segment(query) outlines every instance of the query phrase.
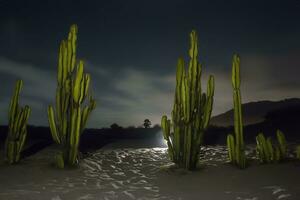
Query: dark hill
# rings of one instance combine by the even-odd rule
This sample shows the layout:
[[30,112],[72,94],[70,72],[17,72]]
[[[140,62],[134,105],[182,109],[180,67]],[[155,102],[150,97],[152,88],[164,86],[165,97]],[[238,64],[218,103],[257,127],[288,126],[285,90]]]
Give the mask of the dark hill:
[[[244,136],[246,143],[255,143],[255,138],[257,134],[261,132],[265,134],[265,136],[269,136],[274,137],[277,129],[283,131],[285,135],[288,142],[300,142],[300,105],[295,104],[293,105],[284,107],[267,112],[263,118],[263,121],[255,124],[251,124],[244,126]],[[226,144],[226,137],[228,133],[234,133],[233,126],[223,127],[211,126],[208,130],[207,134],[205,136],[205,143],[210,144]]]
[[[299,107],[300,109],[300,99],[298,98],[290,98],[292,99],[287,99],[279,101],[262,101],[246,103],[242,105],[243,117],[244,125],[247,125],[259,123],[264,121],[266,115],[270,112],[276,110],[283,109],[291,107]],[[233,124],[233,109],[230,110],[222,114],[216,116],[212,118],[211,123],[211,125],[220,126],[225,126],[223,127],[232,126]]]

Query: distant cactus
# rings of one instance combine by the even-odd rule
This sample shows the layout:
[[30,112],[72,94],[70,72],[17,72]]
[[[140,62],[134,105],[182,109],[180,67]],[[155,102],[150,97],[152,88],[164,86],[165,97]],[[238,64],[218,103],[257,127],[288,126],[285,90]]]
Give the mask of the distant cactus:
[[287,156],[287,149],[285,137],[283,133],[279,130],[277,130],[277,141],[278,145],[273,144],[271,139],[270,137],[266,139],[262,133],[258,134],[256,138],[256,142],[257,144],[256,149],[258,157],[261,163],[267,163],[278,162],[284,160]]
[[23,84],[22,80],[18,80],[16,84],[15,90],[10,103],[9,114],[9,122],[8,133],[5,144],[5,155],[6,159],[9,164],[14,164],[19,162],[20,158],[20,154],[24,146],[26,140],[27,132],[27,123],[31,110],[27,104],[24,108],[19,105],[19,96],[22,89]]
[[266,139],[262,133],[261,133],[256,137],[256,141],[257,145],[256,148],[259,159],[261,163],[269,163],[273,161],[274,159],[274,155],[273,146],[270,138]]
[[176,86],[172,116],[172,121],[167,118],[167,116],[163,116],[161,120],[161,126],[163,130],[163,134],[164,138],[167,142],[169,155],[170,159],[180,167],[191,170],[196,168],[199,158],[200,146],[203,141],[203,135],[208,126],[210,119],[213,106],[214,86],[214,77],[210,76],[208,80],[207,89],[207,93],[202,93],[201,84],[201,80],[202,64],[199,63],[198,58],[198,40],[196,32],[192,31],[190,35],[191,41],[191,47],[189,51],[190,60],[188,70],[186,71],[183,59],[178,60],[176,79]]
[[57,165],[62,168],[67,165],[72,166],[76,165],[78,158],[78,152],[80,135],[83,131],[90,113],[94,109],[96,105],[95,101],[89,92],[90,86],[90,75],[85,73],[84,72],[84,63],[80,60],[75,69],[76,61],[77,25],[72,25],[69,32],[68,39],[61,42],[59,53],[57,81],[56,100],[55,113],[52,106],[48,106],[48,119],[52,136],[55,142],[61,145],[61,152],[56,157]]
[[234,113],[234,135],[230,134],[227,137],[227,143],[229,158],[230,162],[236,165],[240,168],[245,168],[246,166],[246,161],[245,150],[243,134],[242,108],[241,104],[240,79],[240,59],[238,55],[234,55],[233,57],[232,72],[232,83],[233,91]]
[[287,146],[285,137],[283,133],[279,130],[277,130],[276,134],[279,147],[280,153],[282,159],[286,158],[287,154]]

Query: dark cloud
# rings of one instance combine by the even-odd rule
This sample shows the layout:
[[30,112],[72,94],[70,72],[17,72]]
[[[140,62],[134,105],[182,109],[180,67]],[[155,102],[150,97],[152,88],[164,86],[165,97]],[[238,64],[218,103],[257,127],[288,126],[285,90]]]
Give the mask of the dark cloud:
[[242,92],[244,102],[265,99],[280,99],[290,97],[299,97],[300,73],[300,36],[300,11],[300,2],[295,0],[239,1],[202,1],[190,0],[160,1],[156,0],[150,1],[75,1],[47,0],[43,1],[33,0],[29,1],[5,0],[0,2],[0,78],[1,82],[0,99],[1,123],[5,123],[8,104],[15,80],[21,77],[24,81],[23,103],[27,103],[34,107],[30,123],[47,125],[46,107],[49,103],[53,103],[56,84],[56,66],[59,43],[67,34],[70,24],[77,23],[79,27],[78,54],[86,63],[86,71],[91,73],[94,92],[98,105],[89,124],[92,127],[107,126],[115,122],[125,126],[131,124],[140,125],[145,117],[158,124],[163,113],[170,113],[172,107],[176,64],[179,56],[186,58],[189,45],[189,33],[193,28],[199,32],[200,59],[204,66],[204,87],[208,74],[216,75],[216,93],[214,115],[232,107],[230,75],[232,53],[237,52],[241,55],[242,67]]

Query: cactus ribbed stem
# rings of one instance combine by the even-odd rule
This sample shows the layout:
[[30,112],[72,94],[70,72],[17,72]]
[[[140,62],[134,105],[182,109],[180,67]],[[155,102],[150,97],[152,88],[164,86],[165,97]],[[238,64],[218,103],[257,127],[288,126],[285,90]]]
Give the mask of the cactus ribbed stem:
[[257,138],[256,136],[256,141],[257,145],[256,147],[257,155],[261,163],[265,163],[278,162],[285,159],[286,158],[287,150],[286,142],[284,134],[279,130],[276,131],[277,140],[278,145],[277,146],[273,144],[271,139],[270,137],[266,139],[262,133],[258,134]]
[[214,77],[210,75],[207,85],[207,93],[202,93],[201,86],[201,78],[202,66],[198,61],[198,40],[196,32],[192,31],[190,35],[191,45],[189,52],[190,59],[188,67],[188,71],[186,72],[184,60],[180,58],[178,61],[176,75],[176,85],[173,109],[172,114],[172,122],[165,116],[162,117],[161,124],[163,131],[164,138],[167,142],[169,155],[170,159],[180,167],[188,169],[195,169],[199,159],[200,146],[201,146],[203,139],[203,135],[209,124],[210,119],[213,106],[214,86]]
[[58,66],[57,83],[55,112],[52,106],[48,106],[48,119],[53,139],[56,143],[61,145],[61,151],[56,157],[58,167],[62,168],[67,165],[72,166],[76,165],[78,162],[78,152],[80,136],[83,131],[90,114],[96,105],[95,101],[89,93],[90,83],[90,75],[85,73],[84,72],[84,64],[81,59],[76,66],[77,27],[76,25],[72,25],[67,39],[62,41],[59,50]]
[[233,57],[232,66],[232,76],[231,80],[232,80],[233,95],[234,117],[234,138],[232,135],[228,135],[227,142],[229,156],[229,160],[234,164],[241,168],[245,168],[246,166],[245,146],[244,145],[243,130],[242,109],[241,96],[240,87],[241,83],[240,76],[240,60],[239,56],[235,54]]
[[24,108],[19,105],[19,96],[23,86],[23,82],[22,80],[18,80],[16,84],[15,90],[10,103],[9,114],[9,128],[8,133],[5,144],[5,155],[6,159],[9,164],[14,164],[19,162],[20,160],[20,155],[25,143],[27,134],[27,123],[31,110],[27,104]]

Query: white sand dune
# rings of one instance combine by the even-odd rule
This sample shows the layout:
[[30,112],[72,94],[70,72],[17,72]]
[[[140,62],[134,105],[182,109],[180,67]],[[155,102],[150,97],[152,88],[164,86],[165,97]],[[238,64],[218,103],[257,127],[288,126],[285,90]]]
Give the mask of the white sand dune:
[[[235,199],[246,200],[296,200],[300,199],[300,165],[294,162],[290,162],[273,165],[260,165],[255,163],[245,170],[240,170],[227,163],[227,154],[225,146],[203,147],[201,158],[203,162],[201,169],[191,172],[165,166],[172,166],[168,159],[166,148],[134,148],[135,145],[124,142],[123,144],[117,143],[110,145],[91,154],[82,160],[79,168],[72,170],[59,170],[50,165],[55,151],[52,146],[26,159],[18,165],[10,166],[0,163],[0,199],[7,200],[25,199],[30,200],[109,200],[113,199],[128,200],[134,199],[143,200],[151,199],[158,200],[168,199],[185,200],[231,200]],[[253,149],[249,148],[248,155],[254,157]]]

